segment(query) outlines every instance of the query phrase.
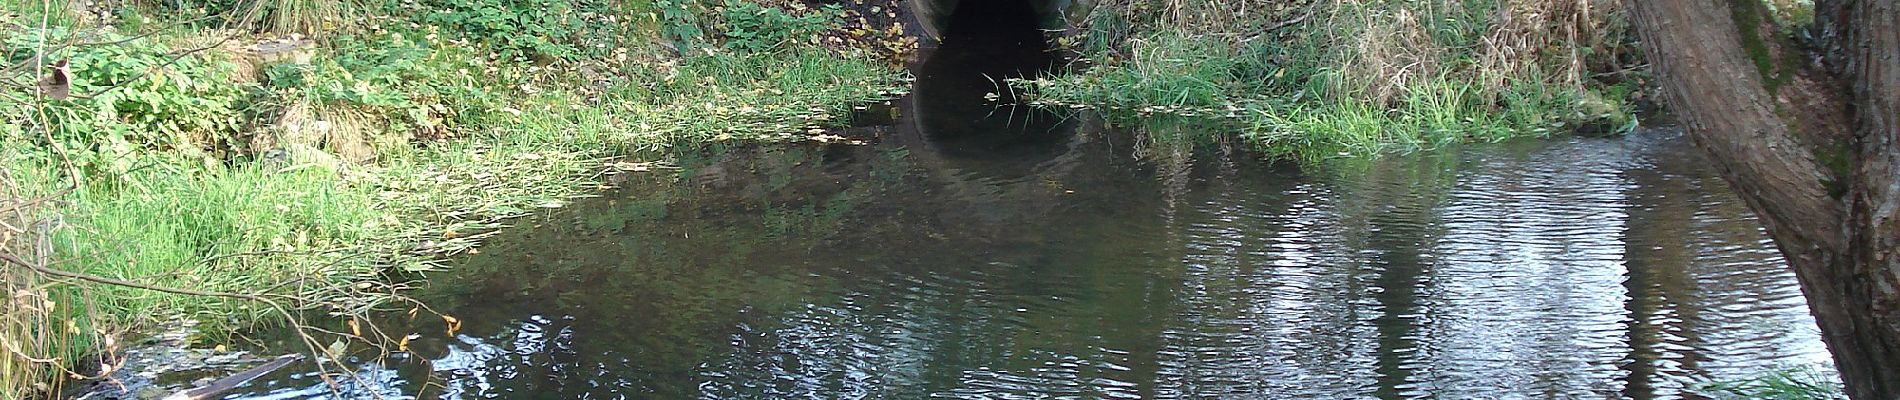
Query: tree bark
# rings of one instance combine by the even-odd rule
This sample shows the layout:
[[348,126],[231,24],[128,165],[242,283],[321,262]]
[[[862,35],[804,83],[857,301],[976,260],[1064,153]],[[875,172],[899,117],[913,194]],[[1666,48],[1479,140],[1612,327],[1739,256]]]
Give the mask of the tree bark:
[[1817,28],[1825,41],[1819,55],[1782,37],[1762,4],[1755,0],[1628,0],[1633,19],[1672,110],[1681,116],[1695,142],[1716,162],[1724,177],[1758,215],[1796,273],[1851,398],[1900,400],[1900,97],[1900,0],[1822,0],[1817,3]]

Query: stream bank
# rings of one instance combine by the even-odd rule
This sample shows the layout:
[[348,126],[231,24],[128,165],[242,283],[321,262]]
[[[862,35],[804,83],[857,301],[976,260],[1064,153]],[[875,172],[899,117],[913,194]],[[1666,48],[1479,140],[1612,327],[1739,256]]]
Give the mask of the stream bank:
[[[350,332],[345,348],[407,344],[404,333],[355,333],[377,305],[400,304],[411,273],[437,271],[444,261],[494,253],[476,246],[513,217],[548,213],[602,190],[598,177],[667,171],[735,191],[758,206],[710,213],[764,212],[761,237],[825,238],[823,232],[917,224],[936,231],[910,234],[962,243],[952,248],[968,252],[1047,250],[1050,239],[1083,242],[1020,223],[1070,206],[1110,211],[1122,203],[1062,200],[1088,187],[1066,179],[1122,182],[1077,171],[1098,168],[1157,178],[1161,205],[1188,206],[1202,143],[1173,141],[1166,134],[1226,139],[1216,165],[1261,161],[1240,147],[1309,160],[1559,132],[1572,115],[1597,125],[1636,126],[1617,119],[1637,80],[1545,91],[1548,82],[1582,85],[1601,59],[1567,58],[1586,68],[1539,69],[1563,63],[1491,64],[1512,48],[1442,57],[1404,52],[1292,53],[1324,46],[1266,47],[1249,34],[1139,33],[1102,23],[1028,41],[1027,53],[1041,54],[1044,39],[1096,61],[1097,68],[1067,77],[1069,86],[1036,86],[1022,99],[1007,84],[1053,72],[1052,60],[970,79],[967,65],[920,72],[914,95],[898,98],[897,125],[836,129],[855,108],[911,91],[886,57],[903,54],[916,44],[896,6],[858,2],[836,10],[788,2],[726,3],[659,1],[635,10],[604,9],[594,1],[561,2],[553,19],[523,17],[542,5],[496,0],[506,30],[470,22],[490,8],[424,0],[364,21],[352,34],[314,38],[294,23],[233,34],[223,28],[153,35],[124,20],[107,29],[82,18],[20,29],[7,39],[9,61],[54,84],[16,95],[2,143],[7,204],[45,204],[6,222],[27,240],[0,240],[0,252],[42,255],[35,263],[171,286],[248,293],[261,288],[282,289],[332,332]],[[62,363],[88,352],[117,351],[114,339],[180,318],[210,321],[222,332],[276,316],[239,300],[160,296],[123,288],[59,289],[18,296],[9,306],[6,336]],[[880,188],[802,186],[787,193],[777,177],[748,181],[726,164],[695,164],[700,145],[789,141],[870,142],[878,151],[799,147],[783,150],[886,159],[837,176],[908,189],[905,179],[926,179],[922,195],[970,200],[923,220],[853,220]],[[1265,29],[1357,20],[1364,33],[1323,38],[1372,38],[1353,49],[1461,48],[1499,32],[1546,38],[1504,25],[1437,26],[1441,21],[1473,21],[1516,3],[1466,2],[1477,6],[1445,18],[1354,10],[1312,19],[1294,9],[1232,16],[1273,18],[1222,21],[1166,10],[1183,28]],[[989,91],[1011,100],[1039,99],[1056,107],[1135,110],[1103,120],[987,103]],[[50,376],[44,363],[6,364],[5,393],[50,393],[18,378]],[[767,282],[740,303],[822,305]],[[1400,393],[1417,365],[1400,362],[1375,367],[1383,393]],[[980,62],[1026,49],[1023,42],[925,57]],[[1163,113],[1192,120],[1230,113],[1214,130],[1132,122]],[[955,268],[1050,272],[1035,260],[989,260]],[[1109,158],[1078,150],[1077,126],[1107,142]],[[822,196],[836,203],[780,205],[751,196]],[[1247,103],[1264,95],[1347,105],[1327,111],[1300,103]],[[251,56],[286,44],[318,50],[281,58]],[[1613,41],[1555,48],[1594,49],[1621,66]],[[1380,75],[1396,65],[1444,66],[1433,73]],[[8,287],[41,287],[45,276],[8,274]],[[825,157],[758,150],[765,155],[828,165]],[[491,338],[505,316],[469,319]],[[1329,64],[1351,66],[1356,78],[1327,80]],[[199,348],[236,341],[215,333],[193,338]],[[425,319],[455,335],[463,319]],[[45,45],[94,39],[127,47]],[[991,371],[987,382],[1001,386],[1023,377]],[[1624,345],[1674,341],[1636,333]],[[51,59],[79,60],[57,73],[46,72]],[[629,200],[646,212],[679,206]],[[1584,14],[1582,30],[1597,29],[1601,14]],[[625,230],[606,217],[590,232]],[[554,30],[540,37],[505,34],[519,29]],[[1142,9],[1130,3],[1101,2],[1109,11]],[[63,73],[73,97],[53,95]],[[1032,6],[1003,16],[1047,16]],[[1140,134],[1096,127],[1140,124]],[[1104,92],[1147,96],[1102,102]],[[948,381],[924,379],[914,386],[948,388]],[[548,287],[503,287],[494,292],[534,292]],[[1058,379],[1029,393],[1075,385]],[[1627,388],[1642,389],[1645,380],[1616,378]],[[552,327],[557,317],[518,317]],[[1404,330],[1386,320],[1367,329]],[[744,283],[691,277],[721,287]],[[153,69],[181,53],[187,61]],[[1270,87],[1232,86],[1236,82],[1268,82]],[[708,228],[699,237],[732,233]],[[1366,82],[1417,82],[1389,87]]]
[[461,329],[443,333],[434,318],[391,315],[380,325],[418,334],[405,353],[355,349],[352,372],[371,378],[333,393],[307,369],[271,375],[233,394],[236,399],[329,393],[336,398],[416,397],[892,398],[1193,398],[1206,397],[1368,398],[1481,397],[1675,398],[1703,394],[1706,382],[1741,380],[1792,364],[1824,369],[1827,360],[1795,281],[1752,217],[1678,133],[1663,128],[1617,137],[1516,140],[1431,152],[1300,164],[1270,159],[1222,127],[1160,119],[1132,127],[1015,103],[994,82],[1048,71],[1056,61],[1030,46],[1037,31],[1027,22],[1015,36],[990,29],[949,36],[913,68],[914,90],[888,110],[867,110],[853,129],[864,143],[683,148],[667,173],[628,175],[616,189],[506,229],[416,294],[462,321]]
[[[316,32],[246,25],[232,17],[253,3],[107,4],[111,19],[80,9],[43,9],[38,2],[7,2],[5,26],[5,77],[42,83],[8,88],[0,105],[0,253],[19,256],[0,269],[8,294],[0,338],[18,357],[0,358],[0,398],[53,397],[69,377],[111,373],[140,337],[194,320],[202,330],[173,345],[204,349],[241,346],[236,331],[307,321],[345,341],[394,346],[400,338],[373,337],[341,324],[379,309],[413,307],[402,299],[419,274],[437,270],[451,256],[479,252],[479,242],[511,218],[556,208],[599,191],[602,176],[664,170],[675,145],[831,140],[854,107],[885,101],[906,91],[904,72],[882,57],[908,51],[915,42],[884,43],[878,54],[815,42],[777,43],[765,48],[726,47],[727,37],[698,36],[697,49],[682,54],[655,19],[680,18],[719,36],[736,27],[859,39],[891,36],[844,33],[818,10],[781,5],[729,22],[725,10],[598,9],[582,0],[560,23],[614,19],[587,29],[616,29],[623,34],[593,41],[574,35],[556,43],[514,43],[458,23],[459,4],[416,3]],[[93,283],[71,282],[46,271],[92,277]],[[523,13],[529,3],[501,2],[500,9]],[[538,25],[555,19],[510,20]]]

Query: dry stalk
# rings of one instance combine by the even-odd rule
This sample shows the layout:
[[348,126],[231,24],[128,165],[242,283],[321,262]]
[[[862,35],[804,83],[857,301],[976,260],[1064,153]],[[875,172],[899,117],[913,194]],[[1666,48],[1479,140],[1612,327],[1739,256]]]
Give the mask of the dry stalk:
[[[1443,49],[1438,49],[1420,18],[1429,18],[1403,8],[1388,12],[1368,5],[1360,0],[1337,0],[1333,6],[1336,11],[1328,25],[1343,28],[1327,30],[1337,36],[1328,39],[1342,50],[1337,56],[1341,76],[1334,80],[1332,94],[1376,105],[1389,105],[1409,87],[1439,75]],[[1349,12],[1337,12],[1337,10],[1354,10]]]
[[[52,301],[46,287],[48,283],[36,274],[20,270],[0,269],[0,290],[4,290],[4,297],[0,301],[0,346],[5,354],[0,356],[0,397],[47,395],[57,389],[55,385],[33,377],[51,376],[63,360],[51,354],[67,344],[60,342],[68,335],[50,335],[44,333],[57,331],[59,327],[53,323],[53,311],[57,304]],[[7,166],[0,164],[0,254],[25,254],[35,258],[46,253],[34,229],[39,201],[32,201],[12,179]]]

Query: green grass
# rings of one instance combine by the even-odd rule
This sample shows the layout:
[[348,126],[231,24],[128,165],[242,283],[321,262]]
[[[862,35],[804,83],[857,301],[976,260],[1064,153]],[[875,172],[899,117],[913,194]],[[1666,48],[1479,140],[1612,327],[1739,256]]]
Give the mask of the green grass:
[[351,29],[360,18],[362,9],[355,0],[240,0],[236,6],[239,17],[245,26],[255,26],[274,33],[321,37],[331,32]]
[[[628,57],[550,65],[499,61],[479,43],[459,43],[427,26],[368,33],[347,33],[325,42],[309,66],[258,68],[258,80],[229,79],[241,66],[214,51],[189,56],[167,70],[171,85],[135,84],[117,92],[136,94],[136,102],[186,111],[136,114],[103,109],[124,105],[83,97],[50,106],[62,115],[48,136],[26,92],[0,92],[0,174],[18,187],[0,191],[0,208],[14,200],[57,196],[28,221],[0,220],[16,227],[58,220],[50,238],[54,268],[163,286],[298,297],[295,305],[308,317],[357,315],[388,304],[390,271],[426,273],[440,269],[445,256],[478,250],[480,239],[507,220],[593,193],[613,162],[665,162],[672,149],[716,142],[748,143],[811,140],[842,121],[854,105],[889,98],[905,84],[901,71],[885,63],[806,47],[755,55],[705,51],[686,58],[658,57],[637,49],[614,52]],[[0,338],[69,364],[157,327],[187,319],[205,322],[207,341],[229,343],[223,332],[284,322],[258,304],[222,298],[173,295],[137,289],[9,277],[6,287],[46,293],[55,306],[34,318],[11,302]],[[352,164],[296,153],[279,162],[245,143],[269,130],[278,116],[296,110],[368,136],[376,151],[372,161]],[[0,399],[28,397],[58,383],[48,366],[0,362]],[[158,60],[194,30],[178,29],[120,45],[76,48],[82,57],[129,51]],[[178,122],[208,103],[224,107],[215,130]],[[9,62],[28,54],[35,42],[10,39]],[[75,71],[135,75],[141,65]],[[79,157],[77,190],[60,161]],[[0,252],[32,251],[24,242],[0,240]],[[588,79],[602,71],[627,78],[607,85]],[[149,125],[179,131],[147,139]],[[338,145],[327,137],[307,147],[328,150]],[[74,88],[81,94],[109,84],[96,82]],[[185,82],[218,82],[219,87],[184,86]]]
[[1232,58],[1208,56],[1192,45],[1139,53],[1122,66],[1101,67],[1078,74],[1012,82],[1014,89],[1026,91],[1033,104],[1097,109],[1116,122],[1138,126],[1155,115],[1224,120],[1235,126],[1232,130],[1264,151],[1277,156],[1306,159],[1416,151],[1471,141],[1493,142],[1521,136],[1543,136],[1562,129],[1565,115],[1578,113],[1568,104],[1574,101],[1564,93],[1538,92],[1539,86],[1504,89],[1505,107],[1488,105],[1476,83],[1445,75],[1406,86],[1389,104],[1382,105],[1353,98],[1328,99],[1322,91],[1327,79],[1337,79],[1322,72],[1306,85],[1276,84],[1269,81],[1290,74],[1279,68],[1258,69]]
[[1697,393],[1717,399],[1829,400],[1847,399],[1842,388],[1831,375],[1833,371],[1812,366],[1804,366],[1768,372],[1752,378],[1734,380],[1706,382],[1699,384],[1693,388]]
[[[1358,1],[1304,5],[1233,17],[1210,17],[1195,10],[1219,5],[1199,2],[1166,3],[1176,16],[1095,14],[1075,38],[1060,38],[1096,64],[1083,70],[1011,82],[1011,89],[1026,92],[1032,104],[1100,110],[1110,120],[1137,126],[1159,114],[1228,121],[1238,134],[1269,154],[1306,160],[1430,149],[1457,143],[1547,135],[1585,124],[1626,129],[1632,122],[1621,86],[1574,78],[1592,54],[1601,39],[1575,42],[1546,30],[1560,23],[1509,25],[1494,17],[1504,11],[1519,14],[1508,20],[1543,19],[1583,12],[1578,20],[1603,25],[1614,19],[1614,11],[1579,11],[1555,2],[1469,1],[1452,6],[1431,2]],[[1279,25],[1273,18],[1304,21],[1271,33],[1259,33],[1261,27]],[[1119,0],[1123,9],[1141,10],[1152,1]],[[1493,48],[1486,43],[1524,43],[1529,48]]]

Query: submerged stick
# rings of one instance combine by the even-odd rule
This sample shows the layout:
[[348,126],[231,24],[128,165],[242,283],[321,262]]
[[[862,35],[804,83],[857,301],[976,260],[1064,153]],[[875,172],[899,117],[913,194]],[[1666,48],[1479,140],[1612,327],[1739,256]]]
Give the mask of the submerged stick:
[[204,386],[175,393],[162,399],[164,400],[203,400],[240,386],[251,380],[279,369],[303,358],[302,354],[292,353],[277,358],[260,366],[223,378],[214,381]]

